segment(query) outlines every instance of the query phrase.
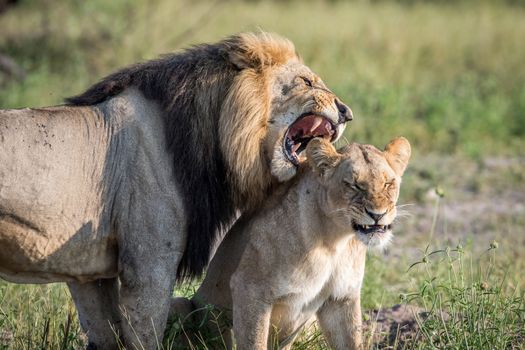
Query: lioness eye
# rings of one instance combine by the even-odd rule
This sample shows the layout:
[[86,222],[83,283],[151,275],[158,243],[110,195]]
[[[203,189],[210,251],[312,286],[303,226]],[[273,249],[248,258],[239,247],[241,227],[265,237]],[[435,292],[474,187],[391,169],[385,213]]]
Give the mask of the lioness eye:
[[389,189],[395,184],[392,182],[387,182],[388,183],[385,183],[384,187],[385,189]]
[[309,79],[305,77],[301,77],[305,83],[308,87],[312,87],[312,83],[310,79],[309,81]]

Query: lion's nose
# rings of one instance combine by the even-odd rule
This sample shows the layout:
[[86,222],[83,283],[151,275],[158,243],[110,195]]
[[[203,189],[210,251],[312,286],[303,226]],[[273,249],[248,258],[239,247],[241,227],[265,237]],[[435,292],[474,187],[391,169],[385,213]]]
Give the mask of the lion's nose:
[[366,213],[373,219],[376,224],[381,220],[381,218],[385,216],[387,211],[380,213],[374,211],[368,210],[370,209],[365,208]]
[[353,120],[353,114],[350,108],[343,103],[338,99],[336,97],[335,101],[339,114],[339,122],[342,123]]

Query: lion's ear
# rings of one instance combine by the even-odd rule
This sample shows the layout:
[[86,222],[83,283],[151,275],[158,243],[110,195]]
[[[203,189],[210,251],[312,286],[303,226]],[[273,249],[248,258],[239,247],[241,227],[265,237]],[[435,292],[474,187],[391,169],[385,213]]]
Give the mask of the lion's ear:
[[406,138],[402,137],[397,137],[386,145],[384,152],[387,161],[394,171],[398,176],[402,176],[408,164],[409,159],[411,155],[411,148],[410,144]]
[[326,178],[330,176],[335,168],[340,162],[341,156],[330,142],[322,138],[315,138],[309,142],[306,149],[306,153],[309,164],[315,173],[321,177]]
[[235,65],[238,69],[252,69],[259,70],[272,65],[283,64],[292,59],[299,59],[293,45],[289,40],[276,35],[264,32],[256,33],[242,33],[232,37],[225,41],[227,54],[231,63]]
[[262,66],[261,62],[257,56],[250,53],[244,50],[238,49],[239,50],[232,51],[228,53],[230,62],[236,67],[240,70],[247,69],[255,69],[259,70]]

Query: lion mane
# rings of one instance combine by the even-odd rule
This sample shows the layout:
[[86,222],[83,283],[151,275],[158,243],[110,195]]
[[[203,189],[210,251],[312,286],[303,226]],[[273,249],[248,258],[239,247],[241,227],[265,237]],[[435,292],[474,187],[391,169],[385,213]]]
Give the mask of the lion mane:
[[198,45],[184,51],[127,67],[108,76],[79,95],[66,99],[67,104],[73,106],[85,106],[98,104],[122,92],[129,87],[137,87],[146,98],[157,101],[163,110],[166,135],[173,160],[176,178],[183,193],[188,237],[184,254],[178,268],[177,277],[181,279],[195,277],[202,273],[209,260],[211,248],[219,233],[229,227],[239,211],[252,211],[269,192],[273,182],[268,163],[268,157],[260,144],[266,135],[270,112],[270,79],[273,67],[293,59],[300,60],[292,43],[288,40],[275,35],[261,32],[235,35],[215,44]]

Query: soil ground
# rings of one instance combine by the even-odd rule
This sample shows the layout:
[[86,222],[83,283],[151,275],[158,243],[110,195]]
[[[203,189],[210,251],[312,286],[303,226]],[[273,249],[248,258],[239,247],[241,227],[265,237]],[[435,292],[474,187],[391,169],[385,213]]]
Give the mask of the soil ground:
[[[414,160],[404,177],[405,181],[402,186],[402,197],[398,203],[409,203],[401,208],[402,213],[395,231],[396,238],[389,248],[387,254],[394,256],[402,256],[413,258],[419,258],[421,249],[427,241],[439,246],[448,245],[454,247],[458,244],[470,244],[475,252],[485,250],[493,240],[515,244],[525,242],[525,158],[490,158],[475,160],[457,157],[445,157],[429,156],[424,158]],[[437,190],[443,194],[443,198],[438,198]],[[436,225],[432,224],[437,210]]]

